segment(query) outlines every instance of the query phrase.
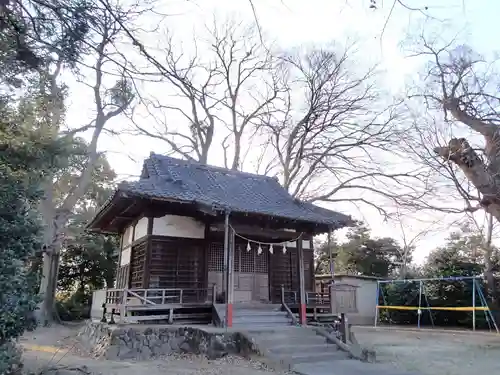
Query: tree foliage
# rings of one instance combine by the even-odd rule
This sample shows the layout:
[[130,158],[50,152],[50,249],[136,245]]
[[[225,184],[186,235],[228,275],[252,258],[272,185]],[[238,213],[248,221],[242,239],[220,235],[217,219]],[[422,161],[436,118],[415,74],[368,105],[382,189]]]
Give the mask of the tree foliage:
[[58,288],[61,292],[62,299],[58,305],[61,319],[66,320],[89,318],[90,314],[92,291],[99,289],[113,287],[119,241],[117,237],[84,232],[84,227],[87,221],[80,216],[67,228],[75,234],[70,236],[64,241],[61,253],[61,260],[58,281]]
[[[341,244],[336,241],[332,241],[332,251],[335,255],[335,272],[347,273],[357,275],[373,276],[384,278],[393,277],[397,276],[400,269],[403,258],[403,250],[395,240],[389,237],[377,238],[372,237],[368,228],[362,224],[348,231],[346,238],[348,240]],[[328,273],[329,265],[328,267],[329,259],[327,243],[321,243],[316,256],[316,273]],[[407,261],[411,261],[411,251],[408,256]]]
[[[96,166],[91,183],[86,194],[76,208],[69,222],[61,250],[61,259],[58,280],[58,290],[63,297],[59,307],[59,313],[62,319],[89,318],[92,292],[97,289],[112,287],[115,275],[117,252],[120,243],[116,236],[85,232],[85,226],[93,217],[98,209],[109,197],[112,192],[112,183],[116,175],[103,155]],[[74,155],[73,162],[61,174],[58,179],[59,187],[59,193],[64,196],[68,186],[72,186],[71,182],[67,184],[63,181],[71,181],[72,176],[78,175],[81,164],[79,155]],[[84,142],[81,146],[85,149],[86,145]]]
[[[469,225],[463,225],[459,230],[451,233],[443,246],[434,249],[420,268],[410,264],[405,273],[406,282],[381,283],[379,298],[379,305],[419,307],[420,283],[411,279],[432,278],[447,278],[459,276],[482,276],[485,262],[482,252],[484,242],[482,234]],[[405,252],[393,238],[373,238],[367,226],[359,225],[348,232],[344,243],[332,238],[331,244],[335,260],[335,272],[378,277],[382,279],[399,279],[401,275],[401,267]],[[427,281],[422,283],[421,307],[472,307],[472,280],[467,280]],[[472,313],[465,311],[432,311],[432,315],[424,308],[421,317],[421,324],[443,326],[472,326]],[[418,316],[416,310],[387,310],[381,309],[379,317],[381,322],[396,324],[417,324]],[[329,273],[329,256],[327,243],[323,242],[317,245],[315,274]],[[497,309],[495,296],[488,295],[485,280],[479,280],[476,289],[476,306],[482,305],[478,289],[481,289],[493,310]],[[498,290],[500,267],[500,251],[492,245],[492,272],[496,277]],[[476,314],[476,326],[480,328],[489,328],[484,314],[480,312]],[[413,248],[410,248],[406,260],[411,263]]]
[[[450,234],[444,246],[433,249],[417,276],[421,278],[441,278],[461,276],[476,276],[481,275],[483,270],[482,260],[478,255],[483,242],[481,236],[466,227]],[[472,307],[473,288],[471,280],[459,280],[447,281],[423,281],[421,306],[448,307]],[[385,284],[381,291],[379,303],[396,306],[418,306],[419,298],[420,282],[411,282],[403,283]],[[464,311],[432,311],[432,315],[424,309],[421,323],[426,325],[434,324],[440,326],[472,326],[472,313]],[[382,312],[382,321],[400,324],[416,324],[418,317],[415,311],[390,310]],[[482,328],[488,327],[484,314],[476,312],[476,326]],[[485,290],[485,284],[482,280],[477,282],[477,289]],[[476,292],[476,305],[482,305],[478,292]],[[498,273],[498,259],[493,270]],[[492,302],[493,298],[488,298],[488,302]]]
[[65,64],[70,67],[75,68],[81,51],[86,48],[85,38],[91,27],[91,13],[95,5],[91,0],[76,0],[24,1],[14,0],[0,3],[0,74],[3,82],[18,87],[26,82],[27,74],[36,72],[46,66],[48,62],[52,60],[54,54],[64,57]]
[[36,105],[28,106],[26,102],[18,106],[3,98],[0,102],[0,205],[2,213],[0,217],[0,373],[7,373],[15,370],[18,360],[10,340],[17,337],[27,329],[33,328],[36,322],[32,318],[32,313],[35,309],[37,301],[35,297],[36,279],[29,271],[28,263],[31,257],[41,246],[41,229],[37,207],[41,196],[40,182],[53,167],[56,158],[64,149],[64,145],[54,142],[32,127],[33,123],[24,122],[32,120],[27,109],[34,110]]

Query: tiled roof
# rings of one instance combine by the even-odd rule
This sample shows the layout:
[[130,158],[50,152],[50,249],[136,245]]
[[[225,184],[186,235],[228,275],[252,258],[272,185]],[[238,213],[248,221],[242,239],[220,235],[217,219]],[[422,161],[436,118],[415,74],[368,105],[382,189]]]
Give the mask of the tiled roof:
[[126,182],[119,185],[119,190],[132,194],[154,198],[162,198],[199,203],[217,209],[272,216],[318,224],[326,224],[335,227],[343,227],[352,222],[351,218],[343,214],[300,201],[292,197],[280,184],[276,178],[226,169],[151,153],[150,157],[145,160],[143,174],[138,182]]

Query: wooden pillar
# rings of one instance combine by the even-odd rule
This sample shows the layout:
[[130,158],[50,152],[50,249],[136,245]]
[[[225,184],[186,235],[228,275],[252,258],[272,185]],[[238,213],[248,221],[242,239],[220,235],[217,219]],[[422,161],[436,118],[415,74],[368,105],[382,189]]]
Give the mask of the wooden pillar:
[[148,217],[147,234],[146,241],[146,250],[144,262],[144,269],[142,287],[145,289],[149,288],[150,280],[150,264],[152,249],[152,244],[153,222],[153,217]]
[[106,285],[107,289],[115,288],[119,288],[121,284],[120,281],[122,280],[118,280],[121,272],[121,261],[122,257],[123,241],[124,233],[122,232],[120,236],[119,247],[118,251],[119,251],[118,259],[116,267],[114,285],[112,286]]
[[227,303],[227,282],[228,264],[229,234],[229,212],[225,213],[224,237],[223,262],[222,283],[221,293],[222,292],[224,303]]
[[297,262],[298,266],[299,288],[299,320],[301,325],[306,325],[307,321],[306,316],[306,299],[305,282],[304,259],[303,249],[302,242],[302,238],[297,239]]
[[227,212],[226,216],[227,230],[227,274],[226,278],[227,282],[226,289],[226,327],[232,327],[233,321],[233,306],[234,296],[233,298],[234,290],[234,266],[235,246],[234,231],[229,228],[228,217],[229,219],[229,215]]
[[331,282],[333,285],[334,279],[334,258],[331,243],[331,236],[332,232],[330,227],[328,230],[327,244],[329,259],[329,270],[331,278]]

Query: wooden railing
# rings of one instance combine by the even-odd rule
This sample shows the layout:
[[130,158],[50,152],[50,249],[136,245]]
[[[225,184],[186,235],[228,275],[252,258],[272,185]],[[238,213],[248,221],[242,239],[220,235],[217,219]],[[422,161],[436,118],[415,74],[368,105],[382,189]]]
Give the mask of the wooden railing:
[[298,323],[297,318],[296,320],[295,314],[293,314],[286,302],[286,296],[284,287],[283,285],[280,289],[281,299],[281,304],[283,309],[287,312],[287,316],[291,319],[293,325],[297,325]]
[[[206,288],[190,288],[140,289],[136,288],[126,289],[107,289],[103,309],[102,322],[107,322],[107,314],[110,314],[109,323],[115,323],[114,316],[119,314],[121,322],[130,322],[157,320],[167,320],[171,324],[174,318],[174,310],[178,307],[188,307],[189,305],[196,307],[202,304],[215,303],[215,297],[217,292],[215,284],[210,289]],[[141,311],[149,311],[155,312],[152,314],[135,314]],[[197,315],[202,315],[206,313],[197,313]],[[184,318],[187,315],[183,313]]]
[[325,292],[307,292],[306,295],[306,304],[316,306],[316,307],[325,306],[325,307],[330,306],[330,302],[331,298],[330,293],[329,291]]
[[[177,304],[183,304],[207,302],[209,295],[209,289],[205,288],[184,288],[148,289],[108,289],[106,292],[106,298],[105,303],[109,305],[154,305]],[[213,290],[210,288],[211,294],[213,294]]]
[[[273,302],[281,303],[284,300],[286,304],[291,305],[296,305],[300,303],[300,297],[298,291],[290,290],[285,290],[282,288],[273,293]],[[330,291],[325,292],[306,292],[306,304],[312,306],[330,306]]]

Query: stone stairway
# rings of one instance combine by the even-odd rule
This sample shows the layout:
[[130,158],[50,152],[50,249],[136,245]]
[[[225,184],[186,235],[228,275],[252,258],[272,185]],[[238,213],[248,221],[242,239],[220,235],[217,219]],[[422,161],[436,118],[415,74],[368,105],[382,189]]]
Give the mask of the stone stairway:
[[[233,328],[241,330],[255,330],[282,327],[286,327],[291,325],[291,320],[284,311],[281,311],[281,306],[272,304],[248,304],[242,303],[233,305]],[[219,317],[220,321],[224,322],[226,314],[225,305],[215,305],[215,308]]]
[[300,369],[301,365],[321,363],[325,366],[333,366],[336,361],[349,359],[348,353],[340,350],[337,345],[328,343],[324,337],[317,334],[312,328],[290,326],[271,329],[249,330],[248,333],[265,356],[275,363],[278,363],[289,370],[296,371]]
[[[233,331],[240,331],[251,340],[269,365],[292,371],[301,375],[417,375],[399,371],[388,364],[362,362],[356,359],[351,358],[350,354],[342,350],[335,343],[329,343],[325,337],[317,333],[314,327],[293,326],[286,313],[281,310],[281,305],[259,304],[235,304],[233,308]],[[221,321],[225,320],[225,305],[214,305]]]
[[247,332],[261,353],[272,364],[277,364],[281,367],[301,375],[421,375],[398,369],[387,363],[367,363],[351,358],[349,354],[339,349],[337,345],[327,342],[326,338],[320,335],[311,327],[282,326],[268,329],[251,330]]

